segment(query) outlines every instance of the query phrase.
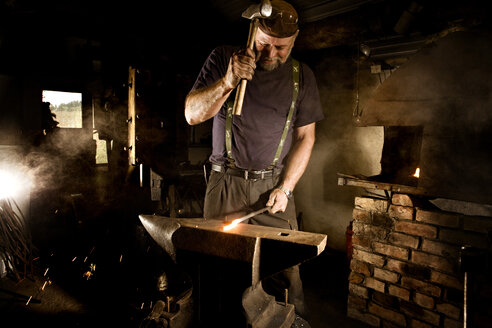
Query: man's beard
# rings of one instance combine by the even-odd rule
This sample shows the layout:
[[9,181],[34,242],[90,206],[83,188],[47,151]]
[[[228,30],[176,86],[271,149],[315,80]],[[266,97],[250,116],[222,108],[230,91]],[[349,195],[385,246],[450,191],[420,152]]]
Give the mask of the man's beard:
[[266,61],[260,59],[259,64],[259,65],[263,70],[268,71],[272,71],[279,67],[282,63],[280,58],[279,57],[275,57],[270,60]]
[[290,49],[286,57],[285,56],[286,60],[282,62],[281,58],[279,57],[274,57],[267,61],[262,60],[261,55],[262,54],[258,54],[260,58],[258,62],[260,68],[266,71],[272,71],[276,69],[283,64],[284,64],[287,59],[290,55],[292,49]]

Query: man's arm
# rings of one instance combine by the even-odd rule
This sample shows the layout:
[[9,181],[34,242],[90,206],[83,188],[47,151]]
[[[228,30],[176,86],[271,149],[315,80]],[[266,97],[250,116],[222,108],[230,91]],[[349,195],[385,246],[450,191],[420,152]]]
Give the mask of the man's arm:
[[[280,184],[285,188],[293,191],[297,183],[303,174],[309,161],[315,140],[315,122],[307,125],[300,127],[294,129],[293,142],[291,149],[288,155],[282,180]],[[281,190],[276,188],[271,192],[267,206],[272,206],[271,212],[273,213],[285,211],[288,201],[286,194]]]
[[217,114],[233,89],[225,83],[225,79],[223,77],[209,87],[204,88],[191,91],[187,96],[185,100],[185,116],[188,124],[195,125],[203,122],[211,118]]
[[243,79],[251,80],[256,68],[255,55],[251,49],[246,49],[233,54],[230,60],[225,76],[215,82],[211,86],[191,91],[187,96],[185,100],[185,115],[187,122],[191,125],[195,125],[203,122],[215,116],[218,112],[232,91],[239,83]]

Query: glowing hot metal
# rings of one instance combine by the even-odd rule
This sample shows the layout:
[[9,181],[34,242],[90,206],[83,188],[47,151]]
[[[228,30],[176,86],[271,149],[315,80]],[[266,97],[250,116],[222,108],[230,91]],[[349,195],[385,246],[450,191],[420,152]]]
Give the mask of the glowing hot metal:
[[223,230],[226,231],[230,230],[236,227],[240,222],[245,221],[241,219],[236,219],[234,220],[229,224],[223,227]]
[[238,219],[233,220],[231,223],[223,227],[223,230],[226,231],[230,230],[234,228],[240,223],[246,220],[259,214],[263,213],[268,210],[271,209],[271,206],[268,206],[261,209],[248,214]]

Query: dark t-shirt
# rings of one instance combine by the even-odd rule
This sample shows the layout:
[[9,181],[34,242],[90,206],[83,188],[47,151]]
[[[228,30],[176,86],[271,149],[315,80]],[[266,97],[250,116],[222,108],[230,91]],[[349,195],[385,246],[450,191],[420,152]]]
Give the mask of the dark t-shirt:
[[[278,147],[292,100],[293,92],[292,65],[290,56],[284,65],[271,72],[257,68],[253,78],[247,85],[241,115],[233,115],[232,140],[232,155],[238,168],[253,170],[262,170],[271,165]],[[311,69],[301,62],[300,79],[300,89],[291,125],[277,167],[282,168],[283,160],[291,147],[293,128],[303,126],[320,120],[324,118],[315,78]],[[226,74],[229,61],[232,54],[237,48],[229,46],[224,46],[215,48],[207,59],[202,68],[193,87],[195,89],[206,87],[211,85]],[[225,136],[225,120],[227,107],[225,103],[214,118],[212,135],[213,143],[213,150],[210,158],[210,162],[222,164],[226,161]],[[232,94],[231,99],[235,100]]]

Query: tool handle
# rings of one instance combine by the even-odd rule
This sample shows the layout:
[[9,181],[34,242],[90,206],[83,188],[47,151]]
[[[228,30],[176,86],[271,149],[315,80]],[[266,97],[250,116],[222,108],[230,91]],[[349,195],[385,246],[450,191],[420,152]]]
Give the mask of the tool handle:
[[[247,84],[247,80],[242,79],[237,90],[234,104],[233,109],[233,115],[241,115],[244,97]],[[256,18],[251,21],[250,26],[247,45],[249,49],[253,50],[254,46],[256,33],[258,26],[258,19]]]
[[268,207],[265,207],[256,211],[250,213],[242,217],[236,221],[238,223],[246,220],[257,215],[267,211],[267,210],[271,209],[271,206],[266,206]]
[[236,115],[241,115],[244,97],[247,84],[247,80],[243,79],[244,80],[241,80],[240,84],[236,92],[236,95],[233,110],[233,114]]

